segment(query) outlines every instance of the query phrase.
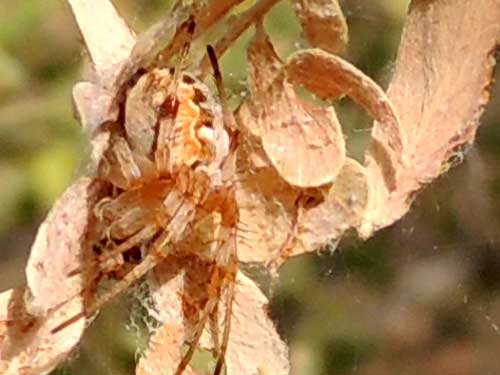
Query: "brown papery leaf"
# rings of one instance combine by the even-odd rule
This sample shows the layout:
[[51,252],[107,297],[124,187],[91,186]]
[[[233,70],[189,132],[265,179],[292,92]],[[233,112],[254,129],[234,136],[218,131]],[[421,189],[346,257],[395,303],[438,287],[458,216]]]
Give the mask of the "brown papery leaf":
[[263,28],[263,24],[260,22],[256,24],[256,32],[247,49],[247,57],[248,61],[247,68],[249,89],[251,94],[250,98],[242,103],[236,114],[236,119],[238,123],[240,130],[245,133],[245,138],[255,138],[253,141],[260,143],[260,137],[261,133],[258,122],[261,111],[261,101],[264,97],[266,91],[283,70],[283,63],[274,48],[267,34]]
[[[290,185],[280,177],[273,167],[261,163],[264,157],[261,150],[247,146],[239,149],[238,162],[239,173],[236,194],[239,210],[237,249],[239,261],[246,263],[261,263],[279,266],[289,257],[317,250],[339,239],[346,230],[360,224],[369,201],[370,191],[364,169],[361,165],[349,157],[333,183],[319,188],[309,189],[301,189]],[[253,163],[254,159],[258,159],[258,167]]]
[[286,67],[288,78],[293,82],[299,83],[322,99],[333,99],[343,95],[347,95],[366,109],[379,123],[378,127],[382,127],[386,138],[384,142],[399,153],[394,156],[396,163],[401,162],[405,139],[396,110],[382,88],[357,68],[345,60],[339,57],[318,49],[312,49],[297,52],[290,56],[287,62]]
[[408,165],[397,165],[395,189],[389,185],[388,173],[392,173],[387,160],[400,158],[401,150],[390,143],[393,136],[391,129],[376,122],[372,133],[373,143],[366,157],[369,177],[373,186],[373,199],[360,231],[363,236],[367,237],[380,228],[391,224],[407,212],[415,192],[448,169],[454,155],[462,153],[461,146],[472,143],[483,109],[489,98],[489,87],[495,62],[493,54],[500,35],[500,3],[496,0],[424,1],[412,1],[398,55],[395,72],[388,94],[400,117],[403,130],[407,137],[407,144],[403,151]]
[[249,128],[256,127],[260,135],[265,153],[280,175],[290,184],[300,187],[308,187],[319,186],[332,181],[338,173],[343,164],[345,157],[345,143],[339,122],[332,107],[323,107],[304,101],[297,97],[292,85],[286,81],[283,74],[279,73],[275,77],[278,64],[278,58],[271,44],[262,27],[257,27],[255,37],[249,47],[250,66],[249,75],[254,94],[249,105],[250,113],[254,118],[244,127]]
[[247,66],[249,87],[251,94],[255,97],[254,100],[259,101],[259,96],[265,92],[279,75],[283,68],[283,64],[281,59],[274,48],[268,35],[265,31],[263,25],[260,21],[256,26],[256,32],[247,49],[248,64]]
[[[136,375],[172,375],[181,359],[180,349],[184,343],[184,331],[180,320],[178,325],[174,324],[165,324],[159,328],[149,340],[148,348],[144,355],[140,360],[137,366]],[[188,365],[182,375],[195,375],[196,373]]]
[[82,293],[82,290],[92,281],[87,279],[92,272],[91,241],[91,229],[94,222],[93,206],[101,195],[103,187],[91,178],[82,177],[70,186],[52,208],[46,219],[39,228],[35,241],[32,247],[26,270],[28,286],[31,296],[29,303],[30,311],[37,315],[44,315],[60,304]]
[[299,214],[296,238],[289,250],[282,255],[285,261],[287,257],[317,250],[339,239],[347,229],[359,225],[365,213],[369,200],[369,188],[366,174],[363,167],[356,161],[348,158],[340,173],[331,185],[321,189],[324,196],[324,201],[310,207],[304,206]]
[[285,181],[269,163],[261,148],[253,148],[248,144],[244,144],[238,151],[237,169],[239,170],[236,196],[239,212],[237,247],[238,257],[241,262],[255,262],[270,263],[279,257],[281,248],[293,231],[296,212],[295,203],[300,193],[299,189],[291,186]]
[[345,143],[341,128],[333,107],[323,107],[304,101],[297,97],[291,85],[286,82],[279,80],[271,86],[266,100],[267,104],[260,122],[264,150],[274,166],[283,178],[292,185],[300,187],[313,187],[322,185],[332,181],[338,174],[345,160]]
[[[85,319],[80,319],[64,329],[54,333],[52,330],[80,312],[82,308],[82,302],[80,298],[71,299],[43,317],[33,317],[28,311],[25,301],[26,288],[13,289],[0,294],[0,373],[7,375],[42,375],[50,373],[59,363],[65,359],[79,341],[85,327]],[[63,288],[59,285],[57,291]]]
[[[225,357],[228,375],[289,375],[290,367],[287,346],[281,339],[276,331],[274,324],[267,315],[268,300],[253,281],[240,272],[237,276],[235,288],[228,349]],[[219,311],[224,311],[223,307]]]
[[89,78],[91,82],[80,82],[73,87],[73,100],[77,115],[84,130],[92,133],[103,123],[116,120],[119,111],[115,103],[115,92],[111,90],[119,73],[129,57],[136,42],[135,35],[118,13],[110,0],[68,0],[90,56],[93,66],[94,76]]
[[337,0],[295,0],[295,9],[301,23],[304,37],[315,47],[321,48],[330,52],[335,53],[340,52],[346,45],[348,41],[348,30],[346,20],[339,5]]

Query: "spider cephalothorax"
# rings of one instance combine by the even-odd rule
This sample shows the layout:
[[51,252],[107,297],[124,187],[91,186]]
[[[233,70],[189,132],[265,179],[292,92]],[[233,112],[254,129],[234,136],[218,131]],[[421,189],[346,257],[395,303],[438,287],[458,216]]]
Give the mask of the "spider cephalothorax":
[[155,69],[142,75],[134,86],[128,92],[124,110],[124,120],[118,132],[114,132],[111,147],[101,169],[101,175],[115,186],[126,190],[132,187],[139,186],[159,178],[166,178],[174,176],[187,168],[192,170],[199,169],[217,171],[228,152],[228,136],[223,126],[221,111],[220,107],[211,95],[207,87],[193,76],[187,72],[176,73],[166,69]]

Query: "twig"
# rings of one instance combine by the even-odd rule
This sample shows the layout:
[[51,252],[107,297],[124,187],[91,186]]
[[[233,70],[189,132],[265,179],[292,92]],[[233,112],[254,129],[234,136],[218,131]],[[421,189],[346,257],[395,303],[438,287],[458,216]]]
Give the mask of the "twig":
[[[216,54],[219,59],[225,52],[241,35],[249,27],[258,20],[262,18],[273,6],[277,4],[280,0],[261,0],[251,8],[246,11],[239,16],[231,19],[228,23],[228,29],[226,33],[222,38],[218,40],[214,47]],[[203,77],[207,74],[211,65],[208,57],[206,54],[198,66],[200,76]]]

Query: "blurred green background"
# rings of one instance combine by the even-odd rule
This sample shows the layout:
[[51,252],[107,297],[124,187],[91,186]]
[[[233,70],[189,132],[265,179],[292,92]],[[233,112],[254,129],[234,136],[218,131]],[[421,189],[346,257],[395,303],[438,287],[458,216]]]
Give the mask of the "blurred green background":
[[[496,84],[475,145],[468,154],[465,162],[441,178],[420,195],[410,213],[396,225],[379,233],[365,244],[348,235],[335,252],[299,257],[286,265],[272,294],[271,312],[280,332],[290,346],[294,375],[327,374],[500,374],[500,202],[500,101]],[[38,225],[57,196],[83,171],[88,148],[85,136],[72,116],[71,87],[78,79],[84,59],[81,40],[68,7],[63,0],[0,1],[0,292],[24,282],[24,266]],[[346,0],[341,2],[350,27],[350,44],[343,55],[384,86],[390,78],[408,1],[395,0]],[[88,374],[119,375],[133,374],[136,348],[144,345],[143,326],[140,315],[130,319],[127,297],[106,308],[86,334],[78,353],[55,374],[79,375]],[[282,55],[305,46],[291,7],[284,0],[269,15],[266,26]],[[370,119],[348,100],[335,103],[348,140],[350,154],[359,158],[369,136]],[[166,0],[119,0],[115,4],[138,32],[166,12],[170,2]],[[251,34],[247,33],[222,62],[226,82],[235,99],[245,94],[245,44]],[[203,52],[203,48],[194,48],[193,57]]]

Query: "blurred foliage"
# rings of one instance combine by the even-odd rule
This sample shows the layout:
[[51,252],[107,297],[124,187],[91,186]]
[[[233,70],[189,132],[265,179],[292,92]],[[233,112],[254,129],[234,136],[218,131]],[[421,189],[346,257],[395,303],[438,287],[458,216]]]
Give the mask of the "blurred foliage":
[[[497,167],[500,161],[500,100],[495,86],[492,100],[483,119],[476,145],[470,151],[464,163],[443,177],[419,196],[412,210],[402,222],[380,233],[370,241],[362,243],[353,236],[343,240],[337,249],[291,260],[282,270],[279,281],[267,288],[272,300],[270,310],[282,335],[290,345],[294,374],[492,374],[498,372],[500,309],[500,172]],[[16,2],[0,1],[0,244],[0,288],[4,290],[23,282],[26,257],[37,226],[55,199],[84,168],[88,151],[86,138],[73,118],[71,107],[71,87],[78,79],[84,59],[81,41],[68,7],[62,0],[26,0]],[[53,375],[114,374],[133,374],[135,349],[144,346],[144,336],[149,324],[139,312],[129,315],[131,294],[107,307],[87,333],[79,350],[67,366],[56,371]],[[342,4],[350,29],[350,45],[343,55],[385,86],[390,78],[408,1],[381,0],[377,1],[343,0]],[[266,26],[282,56],[307,45],[300,37],[300,31],[289,4],[283,0],[269,15]],[[348,139],[349,153],[360,159],[369,137],[370,119],[350,101],[346,99],[335,104]],[[248,31],[222,60],[225,79],[235,102],[245,94],[245,46],[251,35]],[[136,30],[142,30],[167,11],[170,0],[120,0],[115,3]],[[219,28],[193,47],[192,58],[197,59],[204,51],[203,44],[214,38]],[[240,8],[248,7],[252,2],[247,1]]]

